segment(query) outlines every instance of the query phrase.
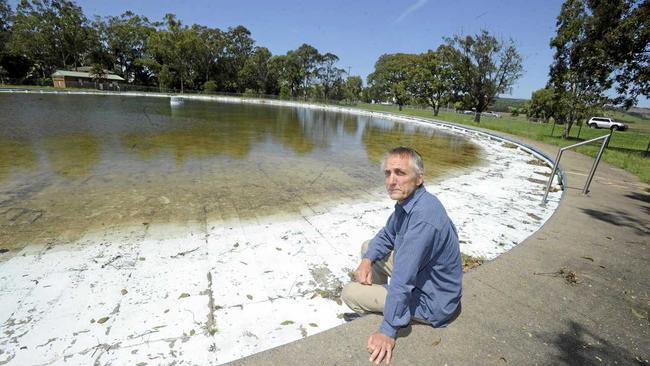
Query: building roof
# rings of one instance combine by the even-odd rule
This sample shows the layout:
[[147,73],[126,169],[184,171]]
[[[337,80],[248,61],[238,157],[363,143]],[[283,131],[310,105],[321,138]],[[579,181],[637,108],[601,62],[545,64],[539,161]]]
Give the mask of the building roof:
[[[88,78],[92,79],[96,77],[89,72],[74,71],[62,70],[58,70],[52,74],[52,77],[75,77]],[[103,79],[107,80],[118,81],[126,81],[121,77],[114,74],[107,73],[103,75]]]

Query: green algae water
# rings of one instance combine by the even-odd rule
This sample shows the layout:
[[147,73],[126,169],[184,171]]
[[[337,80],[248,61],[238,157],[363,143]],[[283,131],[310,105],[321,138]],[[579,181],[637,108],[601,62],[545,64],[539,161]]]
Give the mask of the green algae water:
[[31,243],[50,243],[56,240],[77,239],[93,229],[123,225],[201,221],[207,216],[225,219],[253,219],[257,216],[299,212],[323,202],[356,200],[369,190],[383,185],[383,176],[379,171],[381,158],[387,149],[400,145],[412,146],[423,155],[428,180],[478,164],[479,148],[466,139],[430,128],[363,116],[299,108],[186,100],[182,105],[171,107],[168,98],[109,96],[0,93],[0,248],[15,248]]

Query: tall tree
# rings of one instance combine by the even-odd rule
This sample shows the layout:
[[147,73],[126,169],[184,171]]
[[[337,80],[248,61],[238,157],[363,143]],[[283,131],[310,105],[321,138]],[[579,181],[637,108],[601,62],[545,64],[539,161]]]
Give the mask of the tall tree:
[[335,87],[343,84],[343,76],[346,72],[344,70],[335,66],[335,65],[339,60],[338,56],[328,52],[320,57],[319,62],[319,66],[317,71],[317,75],[320,81],[325,99],[332,99]]
[[381,56],[375,64],[374,72],[368,75],[368,83],[375,96],[383,100],[391,100],[398,105],[400,111],[409,97],[407,85],[409,81],[409,76],[417,61],[417,55],[398,53],[396,54],[385,54]]
[[146,17],[137,15],[130,11],[127,11],[119,16],[108,16],[105,21],[96,21],[97,26],[102,30],[103,41],[114,65],[112,69],[125,78],[127,81],[142,84],[148,82],[149,77],[148,73],[139,61],[140,59],[144,58],[148,39],[155,31],[155,25]]
[[503,43],[484,30],[473,36],[469,35],[464,37],[459,35],[445,39],[449,50],[456,50],[448,53],[453,66],[460,77],[460,86],[466,100],[476,111],[474,121],[480,123],[481,112],[485,111],[498,95],[507,92],[522,74],[522,58],[517,51],[512,40]]
[[453,93],[454,70],[444,54],[446,53],[429,50],[428,52],[418,55],[416,59],[414,67],[409,71],[409,77],[408,88],[411,94],[418,100],[422,101],[433,108],[434,116],[438,115],[441,104],[445,103],[452,97]]
[[301,88],[304,100],[307,100],[309,89],[318,73],[319,63],[321,56],[317,49],[312,46],[307,44],[303,44],[296,51],[289,51],[293,54],[291,56],[297,64],[298,68],[298,75],[301,80]]
[[194,24],[191,29],[198,34],[199,41],[197,45],[196,54],[197,66],[204,82],[206,82],[211,79],[216,70],[216,65],[224,56],[226,43],[224,34],[219,28],[211,28]]
[[363,82],[361,76],[348,76],[348,77],[345,83],[345,94],[348,101],[353,103],[356,102],[362,98],[363,88]]
[[229,28],[225,35],[225,54],[219,61],[217,66],[219,75],[219,82],[222,90],[234,92],[244,92],[244,85],[239,79],[239,75],[247,60],[253,52],[255,42],[251,37],[250,31],[242,25],[233,28]]
[[273,90],[274,79],[270,70],[269,62],[272,56],[270,51],[264,47],[256,47],[251,56],[246,61],[240,73],[239,77],[244,88],[252,90],[256,93],[260,94],[267,93]]
[[[590,17],[586,2],[582,0],[567,0],[562,6],[560,14],[557,19],[557,34],[550,42],[551,47],[555,48],[554,61],[550,69],[550,78],[549,85],[554,91],[554,103],[557,108],[555,119],[560,123],[564,124],[563,138],[567,138],[574,123],[587,117],[589,109],[604,105],[607,100],[604,94],[613,84],[609,76],[611,68],[603,58],[598,56],[602,54],[599,46],[590,44],[589,36],[590,30],[589,21]],[[599,63],[605,63],[604,67],[600,67]]]
[[34,63],[37,73],[43,78],[48,78],[55,69],[80,66],[83,57],[87,49],[88,22],[80,7],[70,0],[21,0],[16,7],[15,21],[12,28],[12,37],[9,45],[11,50],[15,53],[23,55],[31,59]]
[[[627,108],[635,104],[639,95],[650,96],[650,3],[646,0],[613,0],[607,1],[585,0],[567,0],[562,6],[556,25],[556,35],[551,41],[551,47],[555,49],[554,61],[550,69],[549,85],[553,87],[558,121],[564,123],[563,137],[568,138],[573,123],[587,118],[593,109],[597,109],[606,104],[617,104]],[[617,92],[616,96],[611,96],[613,90]]]
[[[148,65],[164,73],[165,84],[169,84],[170,77],[177,80],[182,94],[185,88],[187,82],[191,82],[196,71],[195,53],[196,45],[198,41],[196,34],[185,26],[183,26],[181,21],[176,18],[174,14],[165,14],[166,29],[162,29],[152,34],[149,38],[147,44],[147,50],[150,55]],[[162,85],[159,77],[159,84]],[[167,66],[164,70],[162,66]]]

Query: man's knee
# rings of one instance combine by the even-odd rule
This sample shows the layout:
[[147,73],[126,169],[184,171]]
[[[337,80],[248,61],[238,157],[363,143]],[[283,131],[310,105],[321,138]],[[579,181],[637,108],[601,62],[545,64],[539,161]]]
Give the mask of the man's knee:
[[355,282],[351,282],[349,283],[343,287],[341,294],[341,298],[343,302],[345,302],[350,308],[350,304],[355,303],[356,303],[358,293],[355,289],[359,284]]

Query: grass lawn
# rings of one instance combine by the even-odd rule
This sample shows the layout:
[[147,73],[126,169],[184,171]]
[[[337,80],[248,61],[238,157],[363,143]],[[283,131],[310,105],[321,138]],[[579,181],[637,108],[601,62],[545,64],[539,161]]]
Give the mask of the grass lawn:
[[[479,124],[473,122],[473,115],[459,114],[451,111],[441,110],[436,119],[469,126],[479,127],[523,137],[559,146],[565,146],[607,134],[610,130],[602,129],[591,129],[584,126],[580,131],[580,126],[574,126],[571,131],[570,138],[565,140],[560,137],[564,126],[557,124],[551,136],[553,125],[529,121],[523,116],[504,116],[498,118],[483,116]],[[614,111],[606,111],[604,115],[629,124],[629,130],[622,132],[614,132],[608,146],[603,155],[603,161],[626,170],[640,177],[643,182],[650,183],[650,152],[646,157],[645,152],[650,142],[650,120]],[[367,110],[390,112],[421,117],[434,118],[432,110],[405,107],[400,113],[397,106],[359,103],[355,107]],[[579,147],[575,150],[581,153],[595,157],[600,146],[599,141],[597,143]]]

